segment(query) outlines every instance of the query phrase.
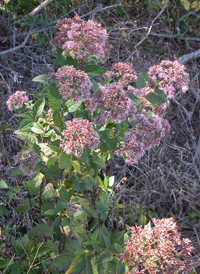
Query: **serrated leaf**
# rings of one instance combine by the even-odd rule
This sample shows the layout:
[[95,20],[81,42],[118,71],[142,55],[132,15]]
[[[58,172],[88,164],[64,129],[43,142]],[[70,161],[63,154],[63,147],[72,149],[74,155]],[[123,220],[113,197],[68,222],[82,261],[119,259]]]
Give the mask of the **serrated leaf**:
[[96,262],[97,265],[101,264],[108,261],[111,261],[113,258],[112,254],[108,251],[105,251],[101,253]]
[[54,157],[50,157],[47,161],[47,166],[48,168],[52,166],[58,159]]
[[70,100],[66,102],[66,105],[68,105],[68,112],[71,113],[75,112],[80,106],[80,104],[78,103],[72,103],[71,105],[70,101]]
[[29,256],[32,258],[39,258],[43,256],[52,250],[52,247],[46,246],[43,246],[39,247],[35,247],[32,251]]
[[50,265],[49,270],[50,270],[54,273],[55,269],[59,271],[66,271],[69,267],[71,263],[71,262],[74,258],[75,257],[73,253],[68,251],[69,252],[65,252],[61,254],[54,259]]
[[70,156],[65,153],[62,153],[62,154],[59,161],[59,167],[60,169],[64,169],[71,166],[72,164],[72,160]]
[[141,106],[142,105],[144,101],[135,96],[133,93],[128,93],[128,97],[134,102],[137,108]]
[[34,180],[30,180],[28,181],[23,181],[22,183],[26,189],[27,189],[30,194],[34,195],[38,195],[39,191],[39,188],[35,188],[35,185]]
[[42,116],[42,114],[44,110],[45,103],[45,99],[43,98],[34,103],[33,108],[32,107],[33,114],[35,118],[38,117]]
[[72,162],[72,165],[77,172],[80,173],[81,173],[80,164],[79,162],[75,160],[75,161]]
[[52,198],[56,197],[56,191],[53,186],[53,184],[49,183],[45,186],[43,193],[42,192],[42,197],[46,199],[48,198]]
[[54,109],[53,116],[53,121],[55,125],[55,126],[59,126],[60,128],[60,124],[61,118],[60,109],[58,110],[59,109],[55,110]]
[[45,236],[51,236],[53,233],[52,229],[47,225],[45,224],[38,224],[40,225],[36,225],[28,234],[29,239],[33,238],[33,237],[42,235]]
[[36,77],[32,79],[32,81],[37,82],[44,83],[42,84],[47,84],[49,81],[49,75],[43,74],[42,75],[36,76]]
[[136,83],[136,86],[139,90],[145,87],[146,85],[146,81],[145,77],[143,73],[139,73],[138,76]]
[[145,97],[150,103],[159,105],[160,104],[165,103],[167,102],[167,98],[165,93],[161,90],[159,88],[155,88],[155,91],[146,95],[146,97]]
[[102,63],[99,57],[95,55],[89,55],[91,54],[87,55],[87,57],[86,58],[91,61],[94,62],[101,62]]
[[67,274],[79,272],[80,274],[80,272],[86,265],[85,256],[81,254],[81,255],[76,256],[74,260],[73,260],[71,265],[70,267],[66,273]]
[[31,131],[37,134],[44,134],[44,130],[42,125],[37,123],[34,123],[32,127],[31,126]]
[[[16,212],[19,213],[23,213],[28,212],[31,208],[31,207],[35,206],[36,202],[34,199],[27,199],[25,200],[24,200],[22,204],[18,205],[17,209],[16,207]],[[31,206],[30,204],[31,201]]]
[[102,157],[97,155],[94,157],[94,162],[100,165],[101,167],[106,168],[105,162],[104,161]]
[[21,140],[26,140],[32,143],[32,144],[37,143],[37,137],[32,133],[22,132],[18,131],[14,131],[14,134],[18,135]]
[[60,110],[60,109],[62,105],[62,96],[57,89],[58,88],[50,88],[49,90],[48,97],[50,105],[53,110]]
[[27,118],[29,119],[24,119],[21,123],[19,127],[20,132],[30,132],[31,130],[32,125],[33,127],[34,122],[35,121],[31,118]]
[[59,192],[61,201],[64,201],[69,202],[70,198],[70,196],[68,192],[64,186],[63,185]]
[[100,76],[104,74],[107,70],[107,68],[98,66],[99,65],[86,65],[84,69],[85,73],[87,73],[90,78],[92,78]]
[[88,200],[83,198],[79,198],[79,200],[78,200],[81,206],[85,211],[91,215],[96,219],[98,219],[98,215],[92,203]]

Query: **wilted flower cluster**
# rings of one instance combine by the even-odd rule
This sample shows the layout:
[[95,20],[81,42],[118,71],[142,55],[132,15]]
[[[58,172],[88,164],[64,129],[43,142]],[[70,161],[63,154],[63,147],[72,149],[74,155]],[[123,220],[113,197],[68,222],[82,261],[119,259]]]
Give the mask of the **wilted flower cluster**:
[[74,215],[80,210],[80,205],[78,205],[74,202],[68,202],[67,205],[67,209],[69,213],[69,214]]
[[86,102],[87,109],[92,113],[96,110],[99,110],[100,114],[94,119],[94,123],[98,125],[105,124],[109,119],[113,119],[113,121],[118,122],[122,121],[126,119],[127,115],[131,121],[135,117],[135,113],[137,109],[132,100],[127,96],[127,91],[123,90],[123,86],[119,83],[117,83],[113,82],[113,83],[103,86],[99,87],[99,88],[92,98]]
[[118,62],[120,63],[115,63],[112,65],[113,69],[117,70],[119,72],[115,73],[119,78],[118,81],[123,84],[126,85],[129,83],[136,82],[137,78],[137,75],[131,63],[126,63]]
[[161,65],[156,65],[149,68],[148,72],[150,76],[151,82],[154,83],[158,80],[159,80],[160,89],[164,91],[169,99],[173,97],[174,93],[177,88],[182,89],[183,92],[188,91],[189,75],[185,70],[185,66],[178,63],[178,61],[172,61],[164,60],[159,64]]
[[36,174],[37,173],[36,168],[38,162],[40,162],[40,158],[38,154],[36,154],[34,150],[32,148],[27,152],[20,151],[14,156],[13,157],[15,165],[20,164],[20,168],[26,175],[31,177],[31,176]]
[[144,155],[145,151],[149,150],[153,146],[158,146],[165,133],[170,130],[170,126],[168,121],[154,114],[149,116],[142,114],[137,114],[134,119],[135,123],[135,127],[129,130],[125,135],[127,141],[124,143],[122,148],[116,151],[116,155],[121,155],[125,154],[127,158],[126,159],[127,164],[133,164],[137,163],[138,159]]
[[54,78],[59,87],[59,91],[65,99],[71,99],[72,102],[76,102],[80,103],[90,97],[90,88],[92,87],[92,83],[90,79],[86,73],[80,70],[76,70],[73,66],[64,66],[60,68],[59,68],[55,74],[53,78]]
[[63,137],[64,135],[64,140],[62,140],[62,144],[60,146],[62,147],[66,154],[70,155],[74,154],[76,157],[80,157],[82,154],[84,149],[87,147],[93,150],[98,146],[99,141],[99,137],[98,133],[94,131],[92,123],[85,119],[74,118],[72,121],[68,121],[65,123],[67,127],[62,133]]
[[63,49],[63,55],[69,51],[70,51],[71,56],[85,62],[87,55],[95,55],[99,57],[104,63],[108,58],[111,46],[108,43],[108,35],[106,30],[101,27],[101,25],[91,20],[89,20],[86,22],[77,15],[71,19],[64,18],[60,22],[56,23],[59,30],[57,37],[53,40],[58,44],[59,47]]
[[177,230],[177,226],[174,222],[173,218],[157,220],[154,217],[153,221],[154,227],[150,228],[146,226],[142,230],[142,227],[134,227],[130,228],[132,234],[131,241],[126,242],[126,248],[123,254],[121,254],[121,259],[129,265],[130,273],[129,271],[125,274],[135,274],[139,273],[143,274],[147,273],[152,274],[161,273],[166,274],[185,273],[190,273],[192,267],[191,252],[193,249],[190,245],[190,239],[185,239],[181,240],[180,235]]
[[24,103],[28,102],[28,97],[26,96],[26,92],[24,91],[17,91],[12,95],[10,96],[6,103],[7,105],[9,110],[11,111],[15,109],[19,109]]

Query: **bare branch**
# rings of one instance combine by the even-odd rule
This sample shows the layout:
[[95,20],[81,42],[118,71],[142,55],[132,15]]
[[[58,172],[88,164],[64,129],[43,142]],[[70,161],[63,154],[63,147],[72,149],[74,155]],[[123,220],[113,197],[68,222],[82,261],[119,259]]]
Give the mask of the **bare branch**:
[[200,49],[197,50],[197,51],[187,54],[184,55],[179,58],[178,61],[180,64],[184,64],[189,61],[193,59],[195,59],[199,57],[200,57]]
[[32,11],[28,14],[31,16],[33,16],[47,5],[53,1],[54,0],[46,0],[44,1],[37,7]]

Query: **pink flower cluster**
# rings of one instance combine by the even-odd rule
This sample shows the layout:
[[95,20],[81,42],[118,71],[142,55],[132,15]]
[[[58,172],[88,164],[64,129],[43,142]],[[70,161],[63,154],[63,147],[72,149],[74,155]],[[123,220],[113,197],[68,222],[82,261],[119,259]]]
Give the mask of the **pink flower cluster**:
[[120,63],[115,63],[112,65],[113,69],[117,70],[119,72],[115,73],[119,78],[118,81],[124,85],[127,85],[129,83],[136,82],[137,78],[137,75],[131,63],[126,63],[118,62]]
[[36,174],[38,172],[34,169],[36,169],[37,164],[40,160],[40,157],[35,152],[32,148],[27,152],[23,152],[21,151],[19,152],[14,156],[13,157],[15,165],[20,164],[20,168],[24,173],[25,174],[30,177]]
[[57,83],[59,87],[59,91],[65,99],[71,99],[72,102],[76,102],[80,103],[83,101],[87,100],[90,96],[90,90],[92,86],[92,81],[91,83],[90,79],[86,73],[80,70],[76,70],[73,66],[64,66],[60,68],[59,68],[53,77]]
[[156,83],[154,82],[158,80],[161,82],[159,83],[160,87],[159,88],[164,91],[169,99],[173,97],[174,93],[177,88],[182,89],[183,92],[188,91],[189,75],[185,70],[185,66],[178,63],[178,61],[171,61],[165,60],[160,63],[160,65],[156,65],[149,68],[148,72],[152,83]]
[[113,83],[103,86],[99,87],[99,88],[92,98],[91,98],[86,102],[86,106],[88,110],[92,113],[96,110],[99,110],[100,114],[94,119],[94,123],[98,125],[105,124],[109,119],[113,119],[113,121],[118,122],[122,121],[126,119],[126,116],[128,116],[130,120],[133,120],[135,116],[135,111],[136,113],[137,109],[132,100],[128,98],[127,93],[124,89],[123,91],[123,86],[119,83],[117,83],[113,82]]
[[72,121],[68,121],[65,123],[67,127],[62,133],[63,137],[64,135],[64,140],[62,140],[62,144],[60,145],[63,149],[66,154],[70,155],[74,154],[76,157],[80,157],[82,154],[84,149],[87,147],[93,151],[98,145],[99,141],[99,137],[98,133],[94,131],[92,123],[85,119],[74,118]]
[[19,109],[23,104],[24,103],[28,102],[28,97],[26,96],[26,92],[22,91],[17,91],[12,95],[10,96],[6,103],[8,107],[9,110],[11,111],[15,109]]
[[126,163],[130,165],[137,163],[138,159],[142,157],[145,153],[145,151],[149,150],[153,146],[158,146],[165,133],[170,130],[170,126],[168,121],[154,114],[149,116],[142,114],[137,114],[134,119],[135,123],[135,127],[129,130],[125,135],[127,141],[124,143],[122,148],[116,151],[116,155],[126,155]]
[[74,215],[80,210],[80,205],[78,205],[74,202],[68,202],[67,205],[67,209],[69,213],[69,214]]
[[89,20],[86,22],[77,15],[73,18],[68,18],[70,19],[65,18],[58,22],[57,25],[59,32],[57,36],[53,41],[57,43],[59,47],[63,49],[63,54],[64,54],[70,51],[71,56],[87,63],[86,55],[95,55],[99,57],[104,63],[108,58],[111,47],[108,43],[108,35],[106,30],[101,27],[101,25],[91,20]]
[[185,239],[181,240],[180,235],[177,230],[177,226],[174,222],[173,218],[157,220],[154,217],[153,222],[154,226],[152,229],[145,226],[143,230],[142,227],[134,227],[130,228],[132,234],[131,241],[126,242],[126,248],[123,254],[121,254],[121,259],[126,262],[130,270],[125,274],[135,274],[139,273],[143,274],[147,273],[151,274],[162,273],[170,274],[181,273],[185,274],[190,273],[192,266],[191,253],[193,249],[190,245],[190,239]]

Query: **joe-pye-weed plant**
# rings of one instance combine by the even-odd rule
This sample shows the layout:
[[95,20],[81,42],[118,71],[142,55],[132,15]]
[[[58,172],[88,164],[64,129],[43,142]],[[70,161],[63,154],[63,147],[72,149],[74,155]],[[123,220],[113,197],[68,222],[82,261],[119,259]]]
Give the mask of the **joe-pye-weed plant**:
[[[35,100],[29,100],[25,91],[17,91],[7,100],[8,110],[17,112],[16,116],[24,118],[15,134],[26,144],[13,158],[17,168],[12,174],[24,176],[23,184],[30,195],[15,209],[18,214],[30,213],[30,231],[18,240],[13,235],[10,239],[14,254],[11,259],[1,258],[0,266],[4,273],[55,273],[87,273],[92,274],[115,273],[119,274],[128,273],[190,273],[192,263],[190,258],[192,249],[189,240],[181,240],[173,219],[154,220],[145,227],[133,227],[126,231],[120,231],[113,225],[111,213],[115,213],[114,205],[110,201],[114,177],[99,176],[100,168],[106,168],[106,162],[117,157],[123,157],[128,166],[134,164],[153,146],[158,146],[165,133],[170,131],[170,125],[164,117],[167,105],[178,89],[184,92],[188,89],[189,77],[184,67],[176,61],[162,61],[160,65],[151,66],[147,73],[136,73],[131,63],[114,63],[108,71],[102,64],[106,62],[112,47],[108,42],[108,35],[101,25],[90,20],[86,22],[77,15],[71,19],[64,18],[57,23],[58,33],[53,41],[56,51],[56,59],[52,60],[58,67],[57,71],[50,69],[49,74],[35,77],[33,81],[41,83],[41,92],[33,95]],[[3,188],[8,188],[6,181]]]

